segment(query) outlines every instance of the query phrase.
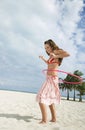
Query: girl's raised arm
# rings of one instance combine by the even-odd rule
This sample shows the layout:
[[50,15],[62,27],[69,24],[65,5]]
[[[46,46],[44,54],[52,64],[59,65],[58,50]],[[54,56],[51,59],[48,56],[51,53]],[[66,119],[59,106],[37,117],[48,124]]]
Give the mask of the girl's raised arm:
[[56,58],[62,58],[70,56],[71,55],[67,52],[61,49],[59,50],[54,50],[54,54],[56,55]]
[[46,64],[47,62],[47,61],[43,56],[39,56],[39,58],[41,58]]

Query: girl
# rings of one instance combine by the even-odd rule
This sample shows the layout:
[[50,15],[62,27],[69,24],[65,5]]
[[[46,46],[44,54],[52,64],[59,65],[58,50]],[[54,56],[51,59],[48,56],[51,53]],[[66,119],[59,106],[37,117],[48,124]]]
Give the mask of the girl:
[[[50,109],[52,118],[50,121],[52,122],[56,122],[56,113],[55,104],[59,104],[60,102],[60,93],[58,85],[58,81],[57,72],[53,70],[57,70],[58,68],[58,66],[60,66],[62,61],[64,57],[68,57],[70,55],[67,52],[61,49],[50,39],[49,40],[44,42],[44,46],[47,54],[49,55],[49,59],[47,61],[43,56],[39,56],[39,58],[41,58],[47,65],[48,66],[47,69],[46,81],[43,84],[40,90],[37,95],[36,99],[38,102],[41,110],[42,116],[42,121],[41,119],[40,123],[46,123],[47,121],[47,116],[46,105],[48,105]],[[51,71],[52,70],[54,71]]]

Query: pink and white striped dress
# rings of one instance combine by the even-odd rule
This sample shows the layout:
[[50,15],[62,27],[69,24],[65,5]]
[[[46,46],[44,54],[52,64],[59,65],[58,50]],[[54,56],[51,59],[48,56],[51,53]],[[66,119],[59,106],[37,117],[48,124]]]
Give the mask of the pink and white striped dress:
[[46,80],[43,84],[41,88],[36,97],[37,102],[39,103],[43,103],[47,105],[50,105],[54,103],[55,104],[59,104],[60,102],[60,96],[61,98],[58,84],[58,77],[57,76],[53,76],[47,75]]

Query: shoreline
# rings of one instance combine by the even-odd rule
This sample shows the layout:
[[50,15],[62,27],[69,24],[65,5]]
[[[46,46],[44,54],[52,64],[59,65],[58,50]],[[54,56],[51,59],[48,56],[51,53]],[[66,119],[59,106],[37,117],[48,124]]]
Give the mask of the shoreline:
[[[4,89],[0,89],[0,91],[6,91],[15,92],[24,93],[37,94],[37,92],[26,91],[14,90]],[[75,101],[74,101],[72,97],[69,97],[69,100],[67,100],[67,97],[65,96],[61,96],[61,100],[65,100],[69,101],[79,102],[79,98],[75,98]],[[83,98],[82,97],[82,102],[85,102],[85,99]]]

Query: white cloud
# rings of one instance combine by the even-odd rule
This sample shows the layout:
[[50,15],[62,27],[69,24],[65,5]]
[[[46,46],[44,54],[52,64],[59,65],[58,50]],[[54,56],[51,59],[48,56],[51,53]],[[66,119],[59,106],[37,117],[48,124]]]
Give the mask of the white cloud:
[[[21,0],[17,0],[13,1],[9,0],[8,1],[4,0],[0,2],[0,60],[0,76],[2,80],[1,83],[9,84],[16,83],[13,85],[19,85],[27,83],[28,86],[35,86],[33,87],[40,85],[35,81],[37,80],[41,81],[40,76],[41,78],[43,73],[39,74],[42,69],[46,67],[46,65],[37,57],[42,54],[46,56],[47,58],[47,56],[44,49],[43,42],[48,39],[52,39],[62,48],[69,52],[71,56],[67,58],[64,60],[62,66],[59,68],[66,71],[71,72],[76,69],[79,69],[85,73],[83,62],[84,50],[82,53],[81,48],[81,47],[85,47],[84,42],[83,40],[82,42],[83,34],[83,33],[81,29],[77,28],[77,23],[78,23],[80,19],[79,12],[83,6],[83,2],[80,0],[67,0],[61,1],[57,0],[44,0],[38,1],[40,0],[32,1],[24,0],[24,2]],[[17,79],[24,81],[22,82],[18,82]],[[76,36],[73,36],[73,33],[76,33]],[[79,47],[77,46],[81,46],[80,48],[80,52],[77,51],[79,51]],[[15,79],[15,75],[16,73],[16,77]],[[35,79],[35,75],[37,75],[36,77]],[[28,78],[28,83],[27,81]]]

